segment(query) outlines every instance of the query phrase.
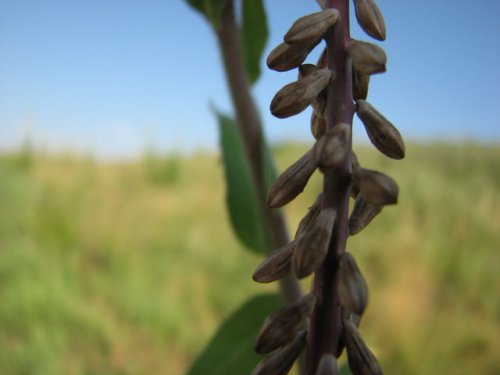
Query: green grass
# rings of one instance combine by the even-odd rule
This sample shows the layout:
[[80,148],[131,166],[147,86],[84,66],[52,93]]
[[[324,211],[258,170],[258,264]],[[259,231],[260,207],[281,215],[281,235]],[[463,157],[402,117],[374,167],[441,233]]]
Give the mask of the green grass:
[[[224,188],[220,160],[214,155],[162,158],[152,154],[137,163],[107,164],[70,156],[55,158],[24,153],[0,157],[0,374],[182,374],[210,337],[221,320],[251,295],[275,289],[275,285],[258,285],[249,278],[260,259],[243,249],[231,232],[224,205]],[[356,256],[370,288],[370,304],[360,329],[388,374],[500,374],[499,276],[500,204],[500,147],[494,146],[436,144],[409,146],[405,161],[390,161],[367,147],[356,150],[362,165],[389,173],[400,183],[400,204],[386,209],[369,227],[349,241],[349,248]],[[300,197],[285,208],[291,232],[321,187],[321,176],[317,174]],[[283,168],[302,154],[304,147],[290,146],[276,148],[277,164]]]

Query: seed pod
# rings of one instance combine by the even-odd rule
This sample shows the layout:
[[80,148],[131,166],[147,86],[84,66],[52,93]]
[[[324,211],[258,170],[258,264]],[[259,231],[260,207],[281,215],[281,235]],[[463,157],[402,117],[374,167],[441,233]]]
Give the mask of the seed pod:
[[273,70],[281,72],[288,71],[297,67],[303,62],[311,51],[317,44],[295,44],[291,45],[286,43],[282,43],[275,48],[269,54],[266,62],[268,67]]
[[367,98],[370,78],[370,76],[359,72],[355,69],[352,69],[352,76],[353,96],[354,100],[362,99],[364,100]]
[[313,112],[311,116],[311,132],[315,139],[317,140],[325,134],[326,130],[326,119],[317,115],[313,110]]
[[303,278],[309,275],[318,269],[321,265],[328,252],[328,247],[330,242],[332,230],[336,215],[336,211],[331,208],[321,210],[308,231],[301,237],[293,254],[292,259],[292,270],[298,278]]
[[298,78],[299,80],[319,70],[319,69],[316,65],[312,64],[303,64],[298,67]]
[[291,260],[294,249],[296,246],[299,239],[297,237],[296,239],[281,247],[272,251],[264,261],[259,264],[259,265],[252,275],[253,280],[260,283],[267,283],[278,280],[288,275],[291,270]]
[[336,358],[331,354],[326,354],[321,357],[321,359],[317,369],[315,373],[315,375],[340,375]]
[[348,43],[347,49],[352,60],[353,68],[360,72],[362,74],[368,75],[385,72],[386,70],[386,64],[387,58],[385,52],[379,47],[370,43],[353,40]]
[[347,311],[362,315],[368,303],[368,288],[366,282],[359,269],[352,255],[345,251],[340,257],[339,264],[339,283],[338,288],[340,303]]
[[[360,164],[356,154],[353,152],[352,151],[351,158],[351,170],[353,170],[360,167]],[[359,189],[356,185],[352,184],[351,185],[351,194],[350,192],[351,197],[355,199],[358,195],[359,193]]]
[[368,225],[373,219],[376,216],[381,212],[383,207],[378,205],[369,204],[364,200],[363,196],[360,195],[356,197],[353,209],[349,218],[349,234],[354,235],[358,233]]
[[371,204],[380,206],[392,204],[397,204],[399,189],[395,181],[391,178],[383,173],[362,168],[355,168],[352,173],[352,181],[359,189],[361,194],[366,202]]
[[268,353],[291,342],[297,333],[302,327],[305,320],[313,310],[317,298],[310,294],[301,298],[295,302],[284,307],[267,317],[261,329],[256,342],[255,351],[258,353]]
[[314,98],[311,104],[312,107],[315,114],[320,117],[325,119],[326,122],[326,117],[325,113],[327,102],[327,89],[324,89]]
[[361,315],[351,312],[347,310],[341,306],[341,312],[343,321],[344,320],[346,320],[352,323],[357,327],[359,327],[361,319]]
[[346,347],[349,367],[352,373],[358,375],[382,375],[383,373],[381,368],[376,358],[366,345],[360,335],[354,324],[348,321],[344,321],[343,337],[346,344]]
[[261,361],[254,369],[250,375],[287,375],[293,364],[305,346],[306,331],[300,331],[292,342],[286,346],[274,352]]
[[320,69],[327,68],[328,64],[328,52],[326,47],[325,47],[322,52],[316,64]]
[[394,159],[402,159],[405,155],[405,147],[404,142],[397,128],[371,105],[371,104],[364,100],[357,100],[357,115],[363,123],[367,132],[369,138],[374,146],[385,155]]
[[347,123],[340,123],[330,129],[321,137],[316,142],[311,151],[311,160],[315,166],[316,165],[323,169],[326,168],[332,168],[339,165],[345,158],[349,151],[350,127]]
[[314,43],[320,40],[330,27],[332,27],[337,21],[339,17],[339,12],[335,9],[331,8],[299,18],[291,27],[284,37],[285,42],[290,44],[299,43]]
[[355,9],[355,13],[357,20],[359,24],[366,33],[372,37],[380,41],[385,40],[386,36],[386,32],[385,23],[382,15],[379,9],[374,0],[354,0]]
[[311,226],[314,222],[321,210],[321,206],[323,194],[319,193],[313,205],[309,209],[307,213],[301,220],[298,225],[295,235],[295,239],[304,234]]
[[268,207],[275,208],[283,206],[292,200],[303,191],[310,177],[315,170],[315,166],[311,165],[310,160],[311,151],[308,151],[298,160],[286,169],[276,180],[271,187],[267,197],[267,203]]
[[332,76],[332,72],[327,69],[321,69],[297,81],[284,86],[274,97],[271,103],[271,111],[273,115],[279,118],[285,118],[302,112],[328,84]]

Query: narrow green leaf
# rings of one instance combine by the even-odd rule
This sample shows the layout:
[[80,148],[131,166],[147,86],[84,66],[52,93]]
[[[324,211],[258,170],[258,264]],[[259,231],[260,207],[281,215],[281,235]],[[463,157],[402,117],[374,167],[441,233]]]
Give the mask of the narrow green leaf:
[[201,13],[212,25],[215,29],[219,28],[223,11],[226,4],[228,0],[186,0],[188,4]]
[[197,359],[186,375],[224,375],[249,374],[262,357],[254,352],[254,347],[257,334],[266,316],[278,309],[282,303],[281,298],[276,294],[256,296],[242,306],[227,319],[220,327],[205,349]]
[[255,186],[238,129],[234,120],[220,113],[216,113],[218,119],[220,134],[220,138],[225,175],[226,185],[226,201],[229,213],[230,221],[237,236],[245,246],[258,253],[264,253],[267,251],[266,222],[263,215]]
[[266,44],[268,36],[268,30],[266,13],[264,7],[263,0],[243,0],[242,5],[242,43],[246,69],[251,83],[256,82],[260,74],[260,60]]

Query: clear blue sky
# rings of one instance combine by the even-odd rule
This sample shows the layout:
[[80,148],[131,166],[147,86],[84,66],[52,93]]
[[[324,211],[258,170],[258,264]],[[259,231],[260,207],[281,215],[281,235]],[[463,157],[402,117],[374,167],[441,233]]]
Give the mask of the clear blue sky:
[[[103,156],[130,156],[140,153],[147,143],[167,152],[217,147],[217,128],[209,107],[209,102],[229,113],[231,109],[215,39],[207,23],[181,0],[0,0],[0,150],[15,148],[28,132],[36,146],[58,150],[69,147]],[[396,124],[406,139],[472,139],[489,142],[500,142],[500,1],[430,0],[410,1],[378,0],[388,29],[387,41],[380,43],[388,54],[388,72],[372,79],[369,100]],[[253,90],[265,124],[265,132],[272,143],[290,139],[310,141],[308,118],[309,113],[285,120],[274,119],[268,112],[270,100],[280,87],[295,79],[295,73],[278,73],[264,69],[264,73]],[[297,17],[319,10],[314,0],[266,0],[270,33],[266,54],[279,43],[283,34]],[[353,22],[353,37],[369,40]],[[355,137],[361,141],[367,140],[358,122]]]

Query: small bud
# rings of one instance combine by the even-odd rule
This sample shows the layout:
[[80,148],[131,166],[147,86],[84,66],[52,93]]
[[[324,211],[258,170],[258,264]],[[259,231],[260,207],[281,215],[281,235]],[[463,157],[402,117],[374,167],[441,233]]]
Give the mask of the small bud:
[[331,27],[336,23],[339,17],[339,12],[335,9],[327,9],[322,11],[305,16],[300,18],[296,21],[285,35],[284,38],[285,42],[290,44],[297,43],[314,43],[320,40],[327,31]]
[[356,197],[353,209],[349,218],[349,234],[354,235],[358,233],[368,225],[382,210],[382,206],[375,205],[367,203],[361,195]]
[[311,165],[310,160],[311,151],[308,151],[298,160],[286,169],[277,179],[272,185],[267,197],[267,203],[268,207],[275,208],[280,207],[288,203],[303,191],[310,177],[315,170],[315,166]]
[[336,358],[331,354],[326,354],[321,357],[321,359],[317,369],[315,373],[315,375],[340,375]]
[[317,44],[295,44],[291,45],[286,43],[282,43],[271,51],[267,59],[267,65],[270,69],[281,72],[291,70],[301,65],[311,51]]
[[254,369],[250,375],[287,375],[293,364],[305,346],[306,331],[300,331],[292,342],[286,346],[272,353],[260,362]]
[[386,70],[386,64],[387,58],[385,52],[379,47],[370,43],[353,40],[348,43],[347,49],[352,60],[353,68],[362,74],[368,75],[385,72]]
[[313,163],[321,168],[332,168],[339,165],[345,158],[348,154],[349,151],[350,127],[347,123],[339,123],[331,129],[327,131],[324,135],[317,140],[311,151],[311,159]]
[[326,119],[317,115],[313,110],[313,112],[311,116],[311,132],[315,139],[317,140],[325,134],[326,130]]
[[386,32],[385,23],[382,15],[379,9],[374,0],[354,0],[355,9],[355,13],[357,20],[359,24],[366,33],[372,37],[380,41],[385,40],[386,36]]
[[338,287],[340,303],[347,311],[362,315],[368,303],[368,288],[366,282],[359,269],[352,255],[345,251],[340,257],[339,264],[339,283]]
[[404,142],[399,132],[393,124],[374,108],[371,104],[364,100],[357,100],[357,115],[363,123],[367,132],[369,138],[374,146],[385,155],[394,159],[402,159],[405,155],[405,147]]
[[273,250],[263,262],[261,262],[255,271],[252,276],[253,280],[260,283],[269,283],[280,279],[288,275],[291,269],[291,260],[294,249],[297,246],[298,238],[277,249]]
[[295,239],[304,234],[311,226],[314,222],[317,216],[321,210],[322,197],[322,193],[319,193],[313,205],[309,209],[307,213],[301,220],[298,225],[295,235]]
[[299,330],[303,327],[305,319],[310,315],[315,305],[316,299],[311,293],[301,298],[295,302],[284,307],[267,317],[259,333],[255,349],[256,353],[268,353],[291,342]]
[[355,168],[352,173],[352,181],[359,189],[361,194],[366,202],[371,204],[380,206],[392,204],[397,204],[399,189],[395,181],[385,174],[375,171],[362,168]]
[[321,265],[328,252],[328,247],[330,242],[332,230],[336,215],[336,211],[331,208],[327,208],[321,210],[308,231],[301,237],[293,254],[292,259],[292,268],[295,274],[299,278],[303,278],[309,275],[318,269]]
[[325,112],[327,103],[327,90],[326,88],[320,92],[313,100],[311,104],[312,107],[315,114],[320,117],[325,119],[326,122],[326,116]]
[[360,335],[356,327],[353,323],[344,320],[343,338],[346,346],[349,367],[352,373],[358,375],[382,375],[383,373],[381,368],[376,358],[366,345]]
[[286,118],[302,112],[328,84],[332,76],[332,72],[327,69],[321,69],[297,81],[284,86],[274,97],[271,103],[271,111],[273,115],[279,118]]
[[352,76],[353,96],[354,100],[362,99],[364,100],[367,98],[369,85],[370,77],[369,75],[360,73],[356,69],[352,69]]

